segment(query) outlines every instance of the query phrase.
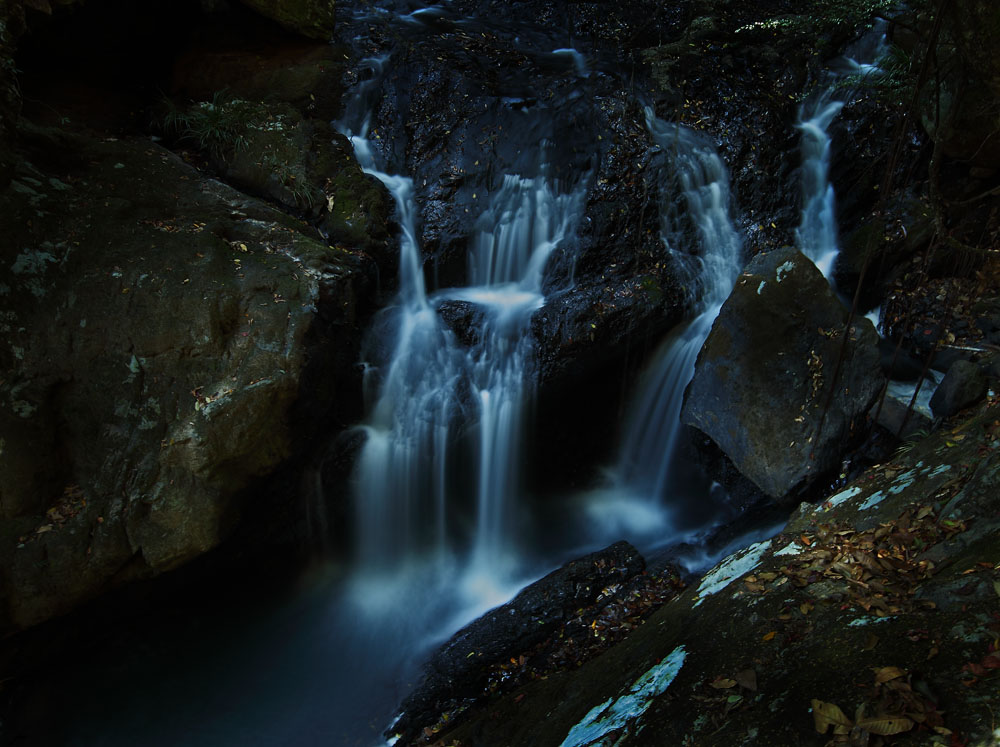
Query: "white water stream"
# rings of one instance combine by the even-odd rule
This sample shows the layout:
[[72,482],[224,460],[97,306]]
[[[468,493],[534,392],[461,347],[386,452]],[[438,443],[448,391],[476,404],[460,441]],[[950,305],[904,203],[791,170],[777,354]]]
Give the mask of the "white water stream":
[[[378,163],[368,137],[371,102],[385,60],[370,60],[375,77],[359,87],[356,106],[348,111],[355,119],[342,125],[365,172],[379,178],[395,198],[400,229],[399,291],[395,303],[383,313],[379,330],[390,338],[389,355],[369,363],[366,384],[373,396],[370,416],[361,427],[366,439],[356,466],[356,551],[345,603],[377,629],[390,620],[405,618],[412,637],[396,655],[401,665],[488,608],[504,602],[529,580],[519,546],[522,451],[534,392],[533,353],[527,326],[533,313],[544,305],[543,276],[550,254],[574,233],[583,207],[586,178],[569,190],[547,174],[545,141],[538,144],[536,176],[505,175],[482,202],[484,209],[475,221],[468,245],[468,286],[427,294],[417,231],[414,185],[407,177],[389,174]],[[441,306],[457,302],[472,310],[468,323],[474,330],[472,345],[460,345],[437,311]]]
[[801,220],[796,232],[796,247],[812,261],[833,286],[836,261],[840,251],[836,213],[836,200],[835,191],[829,177],[831,142],[829,128],[845,104],[837,99],[838,85],[844,74],[863,76],[876,75],[881,72],[874,61],[883,55],[886,49],[884,22],[880,22],[872,31],[861,39],[836,65],[842,73],[830,72],[828,86],[804,101],[800,108],[796,127],[801,133],[800,147],[801,151],[802,199]]
[[[587,509],[599,536],[607,532],[621,533],[642,544],[664,544],[680,541],[702,532],[718,519],[694,507],[688,497],[704,506],[718,490],[709,485],[698,485],[699,497],[687,496],[690,487],[681,487],[675,457],[681,427],[680,415],[685,389],[693,374],[697,356],[743,265],[742,242],[730,216],[732,199],[727,168],[711,142],[703,135],[681,125],[664,122],[647,109],[647,126],[655,142],[665,153],[678,195],[666,190],[663,196],[661,236],[666,252],[677,263],[689,288],[693,318],[679,327],[661,345],[642,378],[628,414],[619,460],[611,476],[612,488],[589,495]],[[670,208],[678,198],[685,208],[675,219]]]
[[829,90],[801,106],[797,127],[801,132],[803,206],[801,214],[801,222],[796,232],[796,246],[813,262],[826,278],[832,282],[834,266],[839,251],[838,234],[835,211],[835,190],[829,179],[829,164],[831,144],[828,128],[843,106],[843,102],[831,99]]

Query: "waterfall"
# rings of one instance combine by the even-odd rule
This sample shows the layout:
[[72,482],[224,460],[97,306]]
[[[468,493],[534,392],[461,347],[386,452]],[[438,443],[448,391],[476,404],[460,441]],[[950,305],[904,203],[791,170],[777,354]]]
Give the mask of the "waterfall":
[[827,131],[831,123],[843,106],[843,102],[831,100],[829,90],[800,106],[799,121],[796,127],[801,131],[802,175],[802,201],[801,222],[796,232],[797,248],[810,258],[827,279],[831,281],[835,261],[839,251],[835,209],[835,192],[828,175],[831,140]]
[[456,410],[455,384],[462,372],[461,355],[452,337],[428,302],[415,223],[416,210],[412,179],[379,170],[369,139],[371,96],[377,92],[386,58],[376,58],[365,61],[375,75],[361,84],[340,125],[341,132],[349,137],[363,171],[381,180],[395,200],[400,231],[399,291],[396,304],[386,311],[385,326],[394,333],[394,346],[385,371],[370,369],[366,375],[366,388],[378,387],[378,394],[368,422],[362,427],[366,438],[357,469],[357,523],[358,565],[374,574],[391,573],[423,553],[433,554],[438,562],[446,562],[445,484],[447,449]]
[[878,74],[880,70],[874,63],[863,61],[879,58],[885,51],[885,23],[880,22],[866,35],[838,63],[837,67],[842,73],[830,72],[830,82],[819,93],[808,98],[800,107],[796,127],[801,133],[802,206],[800,224],[796,231],[796,247],[811,259],[827,280],[833,284],[833,274],[839,250],[835,205],[835,190],[829,179],[831,139],[828,130],[845,103],[833,97],[844,74],[861,77]]
[[[384,312],[379,329],[393,341],[382,361],[370,365],[366,383],[375,393],[369,418],[361,428],[367,437],[356,466],[357,573],[369,582],[364,596],[416,571],[440,580],[460,564],[465,576],[456,583],[474,597],[488,597],[497,604],[497,591],[516,580],[516,516],[527,414],[534,391],[532,349],[527,333],[531,315],[546,302],[541,287],[548,256],[574,231],[583,206],[584,183],[569,192],[547,174],[545,141],[538,147],[538,175],[528,178],[508,173],[486,201],[469,243],[468,286],[426,294],[417,230],[414,186],[411,179],[379,170],[367,136],[372,102],[366,100],[375,83],[361,84],[352,113],[359,125],[342,125],[365,172],[379,178],[395,198],[400,229],[399,292],[395,304]],[[455,300],[474,306],[475,344],[462,348],[436,309]],[[385,66],[381,59],[369,61],[376,74]]]
[[[675,529],[685,522],[675,505],[672,511],[668,502],[685,388],[693,375],[697,355],[742,266],[742,243],[730,216],[731,197],[727,169],[709,139],[681,125],[660,121],[647,109],[647,126],[656,144],[667,153],[675,189],[666,189],[662,207],[661,237],[666,250],[688,276],[693,316],[691,320],[678,327],[660,347],[640,382],[638,393],[629,409],[622,449],[613,477],[615,486],[613,504],[600,500],[590,505],[592,515],[617,528],[645,534],[656,533],[662,537],[664,529]],[[608,515],[618,510],[635,517],[633,521]],[[671,199],[678,191],[684,207],[678,210]]]
[[474,538],[473,567],[479,574],[504,565],[516,528],[511,524],[520,488],[521,449],[525,428],[525,411],[534,393],[532,350],[527,331],[531,315],[545,303],[542,287],[543,271],[551,252],[573,232],[583,206],[583,190],[560,194],[557,184],[551,183],[542,168],[542,175],[532,179],[507,174],[477,223],[469,257],[470,287],[442,292],[441,297],[476,303],[484,312],[480,342],[469,354],[470,379],[479,404],[479,435],[476,533]]

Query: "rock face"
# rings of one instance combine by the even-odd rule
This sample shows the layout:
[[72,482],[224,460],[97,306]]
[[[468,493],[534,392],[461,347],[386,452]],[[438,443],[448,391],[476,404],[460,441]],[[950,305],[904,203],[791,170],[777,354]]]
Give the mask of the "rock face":
[[[374,144],[392,171],[413,177],[420,216],[419,227],[429,289],[465,284],[468,240],[476,231],[476,221],[508,177],[545,181],[555,193],[566,195],[583,185],[587,191],[578,223],[550,257],[546,270],[547,302],[532,321],[540,378],[545,382],[576,376],[580,371],[622,356],[636,338],[656,337],[681,319],[685,298],[659,238],[661,189],[665,159],[647,132],[643,111],[619,75],[585,67],[581,57],[552,52],[552,42],[529,23],[510,17],[507,6],[463,2],[397,23],[381,42],[394,50],[383,71],[383,94],[372,126],[379,136]],[[648,17],[637,5],[622,9],[585,10],[586,15],[623,12],[634,15],[635,28],[623,24],[621,34],[639,33]],[[557,3],[542,2],[532,6],[532,21],[545,16],[560,24],[566,9]],[[601,49],[591,47],[590,30],[579,38],[580,52],[601,65]],[[372,34],[367,21],[356,32],[346,23],[337,31],[348,41],[357,33]],[[474,17],[474,35],[463,13]]]
[[321,40],[328,40],[333,33],[335,18],[335,0],[240,0],[246,5],[262,15],[275,21],[290,30],[308,37]]
[[836,465],[844,449],[880,391],[883,381],[875,331],[870,321],[857,318],[845,332],[847,313],[815,266],[795,249],[785,249],[758,256],[748,265],[720,313],[699,356],[682,413],[682,421],[706,433],[745,475],[770,496],[780,500]]
[[427,663],[423,682],[404,702],[401,715],[392,728],[393,733],[402,734],[406,744],[418,735],[410,732],[424,725],[436,723],[441,715],[482,689],[490,666],[526,652],[549,636],[563,622],[574,616],[578,610],[594,603],[609,587],[616,588],[641,574],[645,567],[644,560],[632,546],[625,542],[619,542],[603,550],[572,561],[524,589],[511,601],[484,615],[455,634]]
[[[115,583],[165,572],[218,545],[232,530],[243,510],[238,496],[253,480],[273,472],[297,446],[293,428],[303,408],[328,413],[356,358],[360,334],[355,313],[369,286],[369,267],[361,257],[326,246],[315,230],[269,206],[202,175],[173,154],[144,139],[102,140],[27,127],[21,137],[30,148],[3,198],[0,219],[7,237],[0,249],[0,339],[0,632],[25,627],[61,613]],[[321,377],[312,377],[310,367],[326,368]]]

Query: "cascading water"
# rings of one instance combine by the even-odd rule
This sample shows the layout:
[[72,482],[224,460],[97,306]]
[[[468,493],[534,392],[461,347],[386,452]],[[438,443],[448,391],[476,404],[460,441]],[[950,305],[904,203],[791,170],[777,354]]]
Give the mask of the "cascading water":
[[742,266],[742,243],[729,215],[731,199],[727,169],[712,144],[705,137],[681,125],[662,122],[647,109],[647,126],[656,144],[665,151],[686,209],[675,211],[671,202],[664,203],[661,236],[666,249],[688,276],[694,317],[673,332],[659,349],[639,384],[639,391],[630,409],[620,458],[613,477],[615,489],[590,505],[590,513],[606,528],[623,531],[639,539],[655,534],[658,542],[676,541],[682,533],[691,531],[699,513],[686,511],[668,501],[685,387],[693,375],[697,355]]
[[831,281],[835,261],[839,251],[835,209],[835,190],[829,179],[829,163],[831,140],[827,130],[834,119],[843,107],[843,102],[830,99],[829,90],[801,106],[797,128],[801,131],[802,175],[803,202],[800,225],[796,232],[796,242],[799,249],[810,258],[827,279]]
[[[823,90],[801,104],[796,128],[801,131],[802,183],[802,204],[800,224],[796,231],[796,247],[814,263],[831,284],[839,250],[835,192],[829,178],[831,139],[828,130],[845,103],[834,98],[836,86],[843,76],[831,73],[832,82]],[[884,24],[879,24],[872,32],[861,39],[852,52],[864,60],[876,59],[883,53],[885,46]],[[855,59],[850,53],[842,59],[840,66],[846,73],[861,76],[874,75],[880,72],[878,67],[872,63]]]
[[[376,76],[360,86],[340,130],[351,139],[357,160],[365,172],[378,178],[393,196],[401,229],[398,304],[387,310],[384,327],[394,331],[395,346],[384,374],[378,378],[379,393],[368,422],[363,428],[367,439],[358,464],[358,521],[357,526],[358,566],[373,574],[395,573],[429,550],[438,564],[447,562],[446,490],[447,450],[457,406],[455,385],[462,373],[461,355],[450,332],[443,326],[427,298],[416,230],[413,180],[379,170],[368,136],[370,125],[370,97],[377,87],[385,58],[366,61]],[[370,388],[375,372],[369,371],[365,388]]]
[[[373,101],[386,60],[367,61],[376,77],[360,85],[340,130],[350,137],[363,170],[380,180],[395,197],[400,226],[400,289],[396,303],[381,315],[378,338],[391,340],[380,360],[367,368],[366,389],[375,392],[369,418],[361,428],[367,437],[356,466],[356,597],[365,606],[384,614],[383,603],[392,604],[399,583],[438,584],[447,578],[460,594],[443,605],[479,611],[502,601],[516,590],[518,556],[520,473],[526,421],[534,391],[532,343],[527,333],[531,315],[544,305],[543,273],[553,250],[574,233],[582,208],[587,179],[581,178],[568,188],[549,175],[547,141],[538,142],[523,161],[533,164],[534,176],[506,174],[481,202],[485,208],[473,225],[468,254],[468,286],[426,294],[415,220],[413,181],[381,170],[368,137]],[[459,302],[469,309],[473,343],[462,346],[440,316],[437,309]],[[440,616],[443,604],[438,594],[433,615]]]
[[[366,398],[371,399],[370,416],[361,427],[366,439],[355,467],[356,550],[345,595],[338,595],[335,627],[353,651],[329,678],[344,682],[356,679],[349,667],[366,669],[369,680],[362,689],[365,705],[350,699],[336,705],[345,715],[360,710],[389,716],[386,707],[401,701],[399,688],[427,647],[475,616],[510,597],[525,581],[517,546],[522,445],[534,389],[532,347],[527,332],[531,315],[544,304],[543,275],[550,254],[574,233],[582,209],[586,178],[567,189],[548,174],[545,142],[537,146],[534,177],[506,174],[483,202],[486,207],[474,223],[468,246],[468,286],[426,293],[412,180],[381,168],[369,136],[371,114],[388,61],[382,58],[366,61],[374,76],[359,86],[339,128],[351,141],[363,171],[379,179],[394,197],[400,229],[399,290],[394,304],[379,315],[375,340],[382,347],[366,370]],[[463,347],[438,313],[443,306],[458,302],[471,309],[472,343]]]
[[514,532],[511,519],[518,493],[525,410],[533,394],[531,342],[525,333],[532,314],[544,304],[542,289],[543,270],[552,252],[574,230],[582,206],[583,190],[562,194],[542,171],[534,180],[508,174],[477,223],[477,232],[469,257],[470,287],[441,293],[441,298],[467,301],[478,305],[484,312],[480,343],[469,353],[470,379],[479,404],[479,434],[476,532],[472,557],[474,574],[491,574],[498,568],[504,568]]

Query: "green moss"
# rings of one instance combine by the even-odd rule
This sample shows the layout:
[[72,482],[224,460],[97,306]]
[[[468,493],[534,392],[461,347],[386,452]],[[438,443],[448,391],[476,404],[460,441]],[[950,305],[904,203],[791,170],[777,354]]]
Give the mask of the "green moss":
[[659,305],[662,301],[664,297],[664,292],[662,287],[657,278],[651,275],[647,275],[642,277],[640,282],[640,286],[646,297],[647,302],[651,305]]
[[335,4],[333,0],[243,0],[244,4],[249,6],[261,14],[276,21],[283,26],[293,31],[315,39],[328,40],[333,33],[335,18]]

